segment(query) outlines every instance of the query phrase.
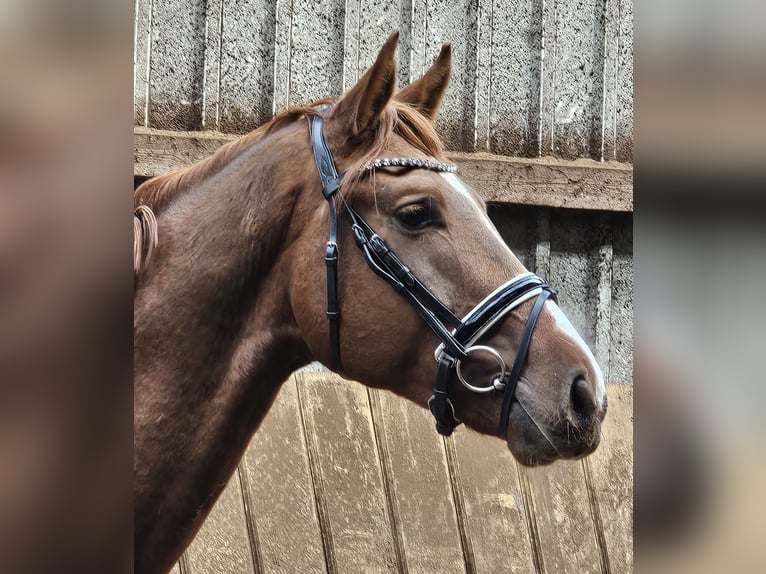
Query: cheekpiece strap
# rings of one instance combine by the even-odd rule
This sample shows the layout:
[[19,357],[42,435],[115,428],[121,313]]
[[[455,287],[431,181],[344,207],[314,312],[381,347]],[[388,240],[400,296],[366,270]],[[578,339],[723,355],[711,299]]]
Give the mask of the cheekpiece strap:
[[325,141],[323,134],[323,118],[321,115],[313,116],[311,127],[311,138],[315,162],[318,170],[322,185],[322,191],[325,198],[328,199],[334,195],[338,190],[342,181],[344,174],[338,174],[332,155]]
[[454,407],[448,395],[448,387],[450,378],[454,365],[454,360],[448,357],[443,356],[439,361],[439,365],[436,384],[432,395],[428,401],[428,406],[436,422],[435,426],[438,433],[444,436],[450,436],[456,427],[461,423],[456,417]]
[[327,282],[327,309],[326,313],[329,324],[329,342],[332,370],[342,375],[339,332],[340,318],[338,283],[337,275],[338,261],[338,233],[337,212],[335,204],[335,196],[340,186],[343,176],[338,174],[332,155],[323,137],[323,119],[321,115],[313,116],[311,124],[311,139],[314,157],[322,185],[322,192],[328,203],[329,213],[329,237],[326,245],[325,258]]

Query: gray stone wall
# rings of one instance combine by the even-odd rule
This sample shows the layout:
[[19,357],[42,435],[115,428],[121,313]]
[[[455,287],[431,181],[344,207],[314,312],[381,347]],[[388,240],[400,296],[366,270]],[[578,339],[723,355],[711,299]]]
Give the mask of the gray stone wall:
[[400,30],[398,58],[400,83],[404,84],[420,76],[435,58],[443,41],[453,44],[453,76],[436,124],[446,144],[453,151],[489,151],[496,154],[529,157],[551,155],[569,159],[583,157],[631,162],[633,155],[632,86],[633,0],[394,0],[275,0],[135,0],[136,29],[135,54],[135,124],[169,130],[211,130],[244,134],[286,108],[340,93],[351,86],[372,62],[384,39],[394,30]]

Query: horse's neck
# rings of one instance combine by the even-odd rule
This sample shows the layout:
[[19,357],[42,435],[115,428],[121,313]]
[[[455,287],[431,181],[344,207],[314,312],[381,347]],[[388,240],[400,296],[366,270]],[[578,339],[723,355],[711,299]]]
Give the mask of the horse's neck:
[[282,257],[298,195],[290,184],[275,185],[281,178],[264,159],[266,143],[236,158],[230,166],[180,195],[158,215],[159,245],[145,278],[141,278],[135,296],[136,361],[139,375],[162,368],[163,378],[186,387],[198,385],[208,393],[213,391],[214,381],[236,383],[231,378],[257,370],[258,363],[277,347],[287,344],[291,315],[284,286],[289,269]]
[[[257,156],[241,159],[236,171],[218,174],[159,213],[159,246],[145,279],[138,287],[135,298],[135,352],[136,544],[144,547],[172,547],[184,541],[164,539],[163,528],[188,527],[192,533],[208,508],[215,489],[224,484],[284,380],[295,369],[311,359],[293,320],[286,289],[290,264],[282,255],[297,196],[294,185],[274,185],[280,174],[272,174]],[[149,515],[152,504],[164,507],[164,519]],[[185,492],[184,500],[173,498],[175,492]]]

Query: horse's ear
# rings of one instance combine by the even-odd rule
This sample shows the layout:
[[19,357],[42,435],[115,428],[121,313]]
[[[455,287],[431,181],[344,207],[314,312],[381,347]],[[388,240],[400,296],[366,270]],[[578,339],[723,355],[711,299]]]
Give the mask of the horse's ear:
[[439,55],[427,72],[419,79],[406,87],[396,94],[395,99],[410,104],[428,118],[434,119],[447,87],[451,73],[451,44],[443,44]]
[[334,115],[350,118],[353,134],[358,135],[373,125],[393,95],[397,78],[396,71],[395,52],[399,36],[399,32],[393,32],[386,41],[380,51],[374,64],[355,85],[343,97],[339,102]]

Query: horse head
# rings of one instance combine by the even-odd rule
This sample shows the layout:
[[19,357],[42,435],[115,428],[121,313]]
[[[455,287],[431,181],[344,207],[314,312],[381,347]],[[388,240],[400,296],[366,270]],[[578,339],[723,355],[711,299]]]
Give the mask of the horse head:
[[[458,320],[477,315],[514,287],[498,291],[497,287],[531,280],[532,276],[507,246],[488,217],[484,200],[457,176],[447,162],[431,122],[445,93],[450,73],[451,50],[447,44],[424,77],[395,93],[396,69],[394,57],[397,39],[394,33],[383,46],[374,64],[355,86],[323,112],[322,122],[314,122],[314,130],[321,130],[337,174],[336,191],[325,203],[320,179],[314,166],[308,168],[312,182],[309,189],[315,208],[299,241],[289,289],[293,314],[312,356],[349,377],[376,388],[388,389],[425,407],[434,394],[434,382],[441,378],[446,396],[441,432],[448,434],[460,422],[481,433],[502,436],[517,459],[527,465],[544,464],[560,458],[577,458],[592,452],[598,444],[606,405],[604,378],[594,356],[552,297],[540,301],[540,293],[550,294],[544,282],[534,282],[509,305],[495,304],[494,315],[462,345],[462,360],[430,321],[429,315],[418,308],[419,291],[408,297],[401,286],[414,278],[443,308],[428,308],[448,332],[458,332],[460,323],[450,325],[449,314]],[[332,212],[337,212],[337,280],[325,274],[324,247]],[[386,270],[399,281],[373,274],[370,267],[383,266],[392,254],[395,268]],[[505,400],[508,371],[519,362],[511,398]],[[337,317],[325,320],[325,302],[337,296]],[[536,304],[535,317],[526,342],[524,332]],[[435,355],[453,360],[445,367],[435,360]],[[326,294],[326,280],[334,285]],[[334,328],[339,341],[332,342]]]

